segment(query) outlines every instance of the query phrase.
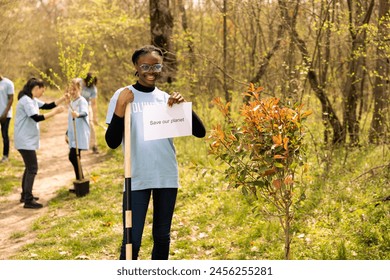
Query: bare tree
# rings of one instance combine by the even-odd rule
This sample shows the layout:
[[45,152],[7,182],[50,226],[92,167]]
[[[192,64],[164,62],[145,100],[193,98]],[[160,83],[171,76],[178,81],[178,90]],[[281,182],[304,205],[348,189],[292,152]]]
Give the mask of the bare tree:
[[[362,82],[364,85],[364,77],[366,73],[363,69],[365,65],[365,54],[367,51],[367,41],[366,43],[367,32],[364,26],[368,24],[370,20],[374,6],[374,0],[371,1],[366,11],[360,2],[355,2],[353,5],[352,0],[348,0],[349,18],[349,27],[351,39],[351,44],[350,59],[344,93],[345,93],[344,100],[344,128],[348,133],[351,145],[355,145],[359,143],[359,124],[357,108],[359,101],[362,102]],[[354,16],[356,17],[355,22],[354,21]]]
[[376,73],[375,82],[373,90],[374,106],[373,116],[369,138],[370,142],[377,143],[384,142],[388,142],[388,136],[389,126],[388,122],[390,83],[389,85],[390,69],[389,50],[385,46],[387,40],[388,43],[390,31],[390,2],[387,0],[379,0],[378,39],[376,69]]
[[175,53],[173,49],[173,44],[172,40],[173,28],[174,24],[173,17],[170,10],[169,0],[150,0],[150,11],[151,43],[156,46],[159,47],[165,51],[165,66],[167,70],[164,76],[167,83],[172,83],[175,77],[177,70],[177,63]]
[[227,74],[227,67],[228,47],[228,31],[227,24],[228,2],[227,0],[223,0],[223,6],[222,10],[223,16],[223,89],[225,94],[225,98],[226,102],[230,102],[232,98],[231,97],[229,90]]
[[187,41],[187,45],[191,63],[190,66],[192,66],[195,64],[194,47],[194,43],[192,39],[190,37],[190,31],[189,29],[187,15],[186,10],[184,5],[183,0],[178,0],[178,4],[181,15],[181,21],[183,30],[186,35]]

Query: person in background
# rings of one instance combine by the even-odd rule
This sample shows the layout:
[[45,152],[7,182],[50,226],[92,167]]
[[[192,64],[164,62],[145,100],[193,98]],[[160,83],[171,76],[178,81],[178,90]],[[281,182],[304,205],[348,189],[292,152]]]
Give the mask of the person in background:
[[[165,260],[169,258],[170,237],[171,225],[179,184],[178,167],[175,149],[172,138],[149,141],[144,141],[143,132],[143,118],[142,109],[144,104],[168,104],[170,107],[185,101],[182,95],[178,93],[169,94],[155,87],[162,70],[163,54],[161,50],[151,45],[147,45],[133,52],[132,59],[138,80],[135,84],[118,89],[110,100],[105,123],[109,124],[105,137],[107,143],[110,148],[115,149],[121,144],[124,131],[124,118],[126,105],[131,102],[134,109],[131,118],[131,156],[132,192],[131,196],[132,208],[132,259],[137,259],[141,245],[143,230],[150,197],[153,196],[153,247],[151,259],[156,260]],[[192,135],[201,138],[205,136],[205,128],[196,114],[192,111]],[[126,193],[124,190],[123,195],[123,235],[120,258],[125,260],[125,248],[127,243],[125,229]]]
[[97,100],[97,96],[98,92],[97,87],[97,81],[98,81],[96,76],[89,72],[84,79],[79,79],[81,86],[81,94],[87,101],[89,106],[88,115],[90,127],[90,145],[92,148],[93,153],[97,154],[98,150],[96,134],[96,126],[98,126],[98,121]]
[[10,79],[3,77],[0,72],[0,119],[1,131],[3,142],[3,155],[0,162],[8,162],[10,144],[9,137],[9,126],[12,116],[12,106],[14,94],[14,84]]
[[[76,180],[79,180],[84,177],[83,175],[81,166],[79,166],[79,162],[77,159],[77,155],[80,155],[81,160],[81,150],[89,150],[90,132],[90,125],[88,115],[88,103],[86,99],[81,95],[81,85],[77,79],[73,79],[69,87],[69,95],[71,100],[69,104],[68,123],[68,130],[67,130],[69,150],[69,159],[73,166],[75,174]],[[76,132],[75,134],[74,124],[76,128]],[[72,188],[70,191],[74,191]]]
[[[37,202],[39,198],[32,195],[34,180],[38,170],[38,164],[36,152],[39,148],[40,144],[40,135],[39,122],[49,119],[55,115],[64,111],[62,106],[56,107],[60,104],[64,102],[69,98],[65,95],[53,102],[49,103],[42,102],[39,98],[43,95],[45,88],[44,82],[40,79],[34,78],[30,78],[19,93],[18,96],[18,102],[16,106],[16,110],[14,128],[14,145],[21,155],[25,164],[25,168],[22,179],[22,190],[20,202],[24,204],[24,208],[28,208],[35,209],[42,208],[43,205]],[[39,109],[52,110],[49,112],[44,114],[40,114]]]

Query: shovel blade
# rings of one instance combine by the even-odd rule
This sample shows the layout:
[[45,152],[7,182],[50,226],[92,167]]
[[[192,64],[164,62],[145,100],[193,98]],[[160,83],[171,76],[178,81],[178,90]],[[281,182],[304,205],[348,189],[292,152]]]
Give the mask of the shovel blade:
[[89,192],[89,180],[82,179],[84,180],[77,180],[73,182],[74,187],[75,191],[77,197],[81,197],[87,195]]

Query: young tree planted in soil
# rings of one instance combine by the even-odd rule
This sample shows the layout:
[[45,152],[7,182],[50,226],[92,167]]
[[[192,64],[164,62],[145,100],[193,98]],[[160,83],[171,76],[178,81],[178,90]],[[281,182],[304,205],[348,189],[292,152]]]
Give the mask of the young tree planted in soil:
[[212,130],[209,139],[212,141],[209,152],[229,165],[225,170],[226,178],[233,187],[240,187],[245,195],[252,195],[260,202],[261,208],[257,207],[257,211],[264,211],[268,214],[278,217],[284,233],[284,259],[290,259],[290,247],[292,234],[291,227],[294,216],[294,211],[301,196],[295,194],[297,184],[296,175],[298,167],[303,165],[305,161],[305,153],[303,140],[304,134],[303,122],[311,112],[303,110],[303,105],[297,104],[289,106],[280,103],[280,99],[273,97],[261,98],[262,87],[255,88],[252,83],[244,96],[251,98],[249,102],[241,107],[239,120],[234,120],[229,112],[230,103],[223,103],[220,98],[214,99],[214,103],[222,113],[226,121],[224,125],[219,124]]

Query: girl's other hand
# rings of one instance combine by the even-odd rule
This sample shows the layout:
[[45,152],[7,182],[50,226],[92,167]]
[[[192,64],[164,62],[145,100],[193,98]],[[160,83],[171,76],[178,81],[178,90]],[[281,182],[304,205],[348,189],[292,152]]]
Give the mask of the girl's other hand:
[[185,102],[185,100],[183,96],[179,93],[177,92],[173,92],[169,99],[168,100],[168,104],[171,108],[173,104],[178,104],[184,102]]

